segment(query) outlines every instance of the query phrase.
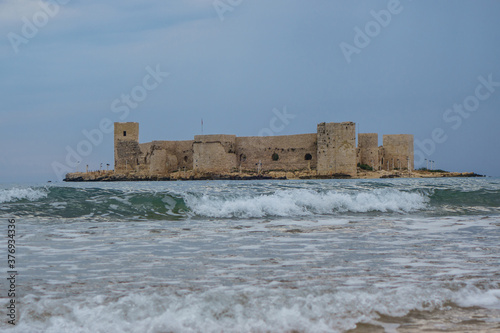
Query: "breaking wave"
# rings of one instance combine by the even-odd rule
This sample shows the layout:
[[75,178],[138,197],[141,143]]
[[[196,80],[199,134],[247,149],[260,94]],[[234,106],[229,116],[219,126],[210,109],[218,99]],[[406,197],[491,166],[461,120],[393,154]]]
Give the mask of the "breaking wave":
[[425,209],[429,200],[423,193],[397,191],[389,189],[378,189],[366,192],[352,193],[345,193],[333,191],[321,193],[310,190],[297,189],[295,190],[284,190],[278,191],[273,194],[248,197],[227,198],[223,201],[219,197],[206,195],[201,197],[191,196],[186,197],[187,203],[194,213],[201,216],[230,218],[236,217],[250,218],[254,217],[277,216],[283,217],[292,216],[305,216],[318,214],[323,215],[348,212],[361,213],[378,211],[379,212],[398,212],[405,213]]
[[102,220],[175,220],[206,217],[217,218],[305,217],[316,215],[364,214],[375,213],[405,214],[420,212],[427,215],[496,214],[500,213],[500,190],[497,186],[486,189],[459,188],[455,186],[405,186],[389,183],[350,183],[346,184],[313,182],[305,183],[261,183],[255,182],[243,183],[192,183],[170,183],[161,184],[145,183],[139,186],[133,184],[126,188],[113,188],[57,186],[43,186],[27,188],[17,187],[6,189],[0,189],[0,212],[11,215],[60,218],[78,218]]
[[167,288],[153,294],[149,292],[135,293],[119,297],[94,296],[71,298],[62,303],[60,299],[45,299],[41,301],[30,295],[24,297],[22,312],[24,320],[20,322],[19,329],[32,332],[59,332],[63,331],[80,332],[295,332],[341,332],[355,328],[360,322],[383,326],[383,321],[379,321],[381,316],[399,317],[420,316],[447,308],[448,312],[453,311],[457,305],[465,307],[487,304],[487,308],[498,309],[500,305],[499,290],[490,290],[484,291],[471,286],[455,291],[444,288],[415,287],[411,286],[400,287],[387,291],[376,289],[370,291],[354,290],[337,290],[333,288],[299,289],[275,288],[271,286],[267,288],[257,287],[247,287],[243,289],[219,287],[199,292],[187,290],[178,294]]
[[128,192],[116,190],[52,187],[47,190],[39,189],[15,189],[4,191],[2,199],[12,205],[5,205],[1,210],[19,215],[44,216],[67,218],[78,218],[76,217],[107,219],[114,218],[137,219],[168,220],[184,219],[191,217],[232,218],[258,218],[267,216],[288,217],[337,214],[342,213],[388,212],[405,213],[425,209],[429,200],[425,194],[414,192],[407,192],[390,189],[379,189],[350,193],[333,191],[321,192],[305,189],[279,190],[264,194],[255,193],[249,194],[205,194],[198,192],[177,193],[167,192],[138,191]]
[[39,189],[25,188],[14,188],[10,189],[0,189],[0,203],[14,202],[23,200],[34,201],[47,197],[47,191]]

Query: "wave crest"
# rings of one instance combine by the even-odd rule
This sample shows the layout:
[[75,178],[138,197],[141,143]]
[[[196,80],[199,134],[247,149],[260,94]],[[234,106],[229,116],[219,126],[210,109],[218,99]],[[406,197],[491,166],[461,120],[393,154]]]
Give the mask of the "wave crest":
[[186,201],[187,205],[196,215],[212,217],[227,218],[233,217],[256,218],[268,216],[307,216],[317,214],[329,215],[333,213],[352,212],[361,213],[374,211],[385,212],[410,212],[425,209],[429,200],[427,196],[420,193],[415,193],[386,189],[378,189],[369,192],[353,193],[346,193],[331,191],[320,193],[310,190],[280,190],[273,194],[250,197],[238,197],[221,199],[220,197],[206,195],[199,197],[192,195],[187,196]]
[[12,188],[10,189],[6,189],[0,190],[0,203],[12,202],[17,201],[24,200],[35,201],[47,197],[47,192],[42,190],[35,189],[29,188]]

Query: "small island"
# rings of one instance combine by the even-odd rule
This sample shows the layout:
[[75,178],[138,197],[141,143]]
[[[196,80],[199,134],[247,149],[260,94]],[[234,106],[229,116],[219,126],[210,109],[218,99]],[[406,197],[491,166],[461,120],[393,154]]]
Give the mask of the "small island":
[[139,143],[139,124],[134,122],[114,123],[114,170],[105,170],[68,173],[63,181],[124,181],[193,180],[222,179],[235,180],[268,179],[360,179],[387,178],[474,177],[481,176],[471,172],[463,173],[424,169],[414,170],[413,134],[383,135],[383,146],[378,146],[378,133],[359,133],[357,148],[355,124],[351,122],[317,124],[317,133],[277,136],[238,137],[234,135],[195,135],[194,140],[178,141],[156,141],[145,143]]

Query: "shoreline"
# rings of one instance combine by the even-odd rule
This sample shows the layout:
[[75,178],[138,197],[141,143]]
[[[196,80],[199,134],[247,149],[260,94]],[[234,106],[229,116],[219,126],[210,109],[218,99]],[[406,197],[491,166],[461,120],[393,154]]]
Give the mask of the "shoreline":
[[356,176],[352,176],[345,174],[319,175],[314,171],[273,171],[263,172],[259,174],[246,172],[220,173],[196,173],[192,171],[179,171],[171,173],[167,175],[149,175],[141,173],[116,173],[112,170],[102,170],[98,171],[67,173],[63,181],[68,182],[103,182],[126,181],[176,181],[199,180],[247,180],[278,179],[282,180],[313,179],[383,179],[406,178],[429,178],[464,177],[487,177],[473,172],[450,172],[427,170],[415,170],[411,172],[394,170],[395,171],[367,171],[358,169]]

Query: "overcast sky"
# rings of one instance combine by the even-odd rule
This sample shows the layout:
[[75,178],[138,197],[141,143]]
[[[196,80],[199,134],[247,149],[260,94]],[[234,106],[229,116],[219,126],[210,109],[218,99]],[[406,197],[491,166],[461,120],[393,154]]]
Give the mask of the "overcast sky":
[[[77,1],[0,0],[0,154],[0,182],[56,180],[64,170],[98,169],[101,163],[113,165],[113,138],[108,125],[116,121],[140,122],[140,141],[165,140],[188,140],[201,133],[201,118],[204,134],[233,134],[243,136],[315,133],[318,122],[354,121],[360,132],[379,133],[379,145],[383,134],[415,134],[416,167],[425,165],[425,159],[434,160],[436,167],[453,171],[472,171],[492,176],[500,176],[500,130],[500,1],[428,0],[415,1],[255,0],[140,0]],[[67,157],[70,152],[81,155],[80,166],[74,167],[76,156]]]

